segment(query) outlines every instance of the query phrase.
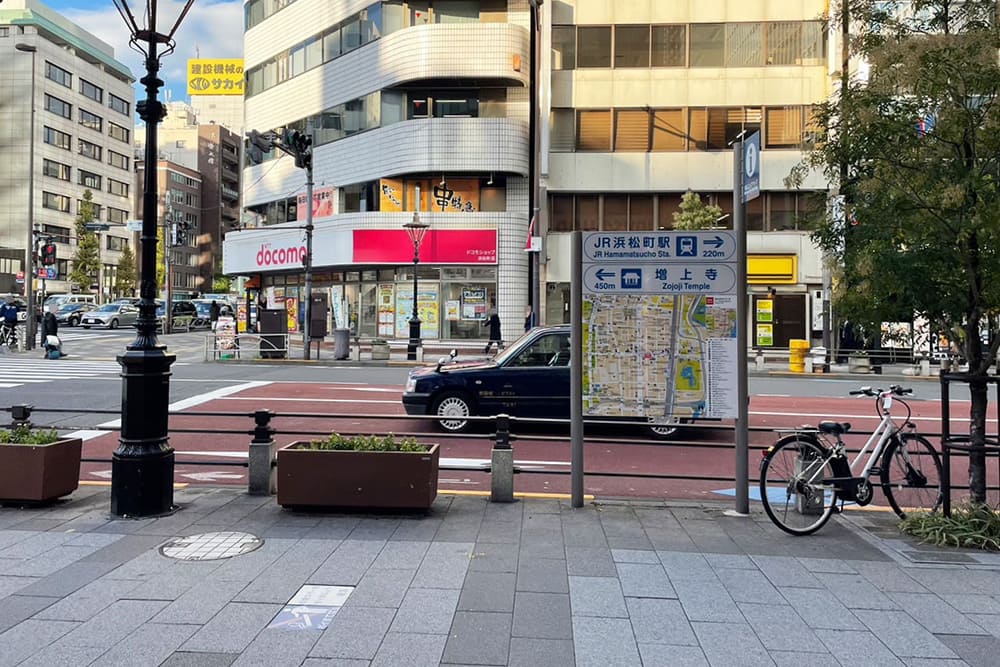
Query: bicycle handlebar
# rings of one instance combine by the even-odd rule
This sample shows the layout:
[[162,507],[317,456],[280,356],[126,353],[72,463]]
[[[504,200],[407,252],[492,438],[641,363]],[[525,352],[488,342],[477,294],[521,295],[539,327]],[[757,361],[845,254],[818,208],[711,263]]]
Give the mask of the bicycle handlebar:
[[870,397],[885,396],[889,395],[902,396],[913,394],[913,388],[904,388],[898,385],[890,385],[888,390],[880,388],[873,388],[869,386],[863,387],[857,390],[850,391],[848,395],[861,395]]

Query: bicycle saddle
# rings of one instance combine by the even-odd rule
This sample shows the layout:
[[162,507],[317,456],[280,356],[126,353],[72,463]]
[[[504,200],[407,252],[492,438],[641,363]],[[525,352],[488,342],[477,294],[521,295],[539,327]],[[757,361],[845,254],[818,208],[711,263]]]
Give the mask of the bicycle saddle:
[[849,431],[851,427],[851,423],[844,423],[829,421],[823,421],[818,424],[818,430],[823,433],[834,435],[840,435]]

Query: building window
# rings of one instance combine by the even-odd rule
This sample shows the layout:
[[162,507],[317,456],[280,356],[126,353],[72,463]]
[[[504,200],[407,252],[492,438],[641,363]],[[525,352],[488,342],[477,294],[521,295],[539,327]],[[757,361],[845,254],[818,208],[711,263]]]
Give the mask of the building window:
[[114,124],[116,123],[109,122],[109,136],[125,143],[129,143],[129,136],[130,132],[127,128]]
[[576,26],[553,26],[551,34],[552,50],[552,70],[570,70],[575,69],[576,63]]
[[122,224],[126,224],[128,217],[128,210],[119,209],[112,207],[107,207],[107,221],[111,223]]
[[53,241],[60,243],[64,243],[68,244],[70,240],[70,232],[69,228],[47,224],[43,224],[41,231],[46,236],[52,237]]
[[106,236],[106,249],[113,251],[123,251],[128,245],[128,240],[125,238],[109,235]]
[[728,23],[726,27],[726,67],[758,67],[763,65],[763,31],[760,23]]
[[629,214],[628,227],[630,231],[648,231],[654,229],[653,220],[653,197],[646,195],[629,195]]
[[803,108],[798,106],[790,106],[788,107],[770,107],[766,109],[764,141],[764,148],[797,148],[801,146],[803,135]]
[[577,68],[611,68],[611,26],[598,27],[580,26],[577,29],[578,40],[577,45]]
[[652,151],[683,151],[687,149],[687,137],[686,126],[683,109],[665,109],[653,111],[652,117]]
[[79,124],[90,129],[100,132],[102,131],[103,120],[101,117],[94,114],[81,108],[82,109],[78,109],[79,117]]
[[108,153],[108,164],[115,167],[125,170],[129,170],[129,157],[125,155],[109,150]]
[[575,111],[572,109],[553,109],[550,118],[550,149],[554,152],[572,152],[575,148]]
[[43,174],[50,177],[65,181],[70,181],[71,177],[71,170],[70,166],[47,159],[43,159]]
[[614,68],[648,68],[650,64],[650,26],[646,25],[633,26],[629,25],[615,26],[614,59]]
[[690,42],[689,53],[691,67],[723,67],[725,59],[725,24],[715,24],[705,23],[703,24],[690,24],[689,29],[689,38]]
[[129,184],[108,178],[108,192],[112,194],[127,197],[129,193]]
[[600,198],[597,196],[586,196],[578,195],[576,197],[575,220],[576,228],[582,231],[597,231],[599,228],[599,222]]
[[102,159],[102,147],[98,145],[82,139],[78,139],[78,153],[85,157],[99,161]]
[[100,175],[82,170],[78,170],[78,176],[79,184],[84,186],[90,189],[100,191],[101,189],[101,182],[102,178]]
[[603,217],[601,228],[604,231],[627,231],[628,227],[628,197],[625,195],[604,195],[604,204]]
[[615,134],[614,151],[644,152],[649,150],[650,124],[650,113],[645,110],[615,110]]
[[51,145],[67,150],[71,150],[71,135],[54,129],[45,125],[44,130],[44,143]]
[[70,213],[70,197],[47,192],[43,192],[43,199],[42,203],[43,207],[49,209],[67,213]]
[[45,97],[45,109],[68,120],[72,118],[72,105],[56,97],[46,94]]
[[124,99],[117,96],[112,93],[109,93],[109,101],[108,106],[113,110],[126,116],[130,115],[130,103]]
[[72,88],[72,74],[68,71],[50,62],[46,61],[45,77],[68,88]]
[[656,67],[685,67],[687,63],[687,25],[668,25],[660,26],[654,25],[651,29],[651,66]]
[[797,22],[773,22],[767,24],[766,64],[782,66],[801,64],[801,40],[802,24]]
[[573,230],[574,196],[554,195],[551,198],[551,205],[549,221],[549,231],[554,232],[568,232]]
[[81,78],[79,92],[85,96],[99,103],[103,103],[103,90],[99,87]]
[[[102,206],[91,201],[89,204],[93,215],[93,220],[100,221],[103,207]],[[83,211],[86,203],[83,199],[77,199],[77,209],[78,214]]]
[[577,117],[577,151],[609,151],[611,147],[611,110],[579,110]]

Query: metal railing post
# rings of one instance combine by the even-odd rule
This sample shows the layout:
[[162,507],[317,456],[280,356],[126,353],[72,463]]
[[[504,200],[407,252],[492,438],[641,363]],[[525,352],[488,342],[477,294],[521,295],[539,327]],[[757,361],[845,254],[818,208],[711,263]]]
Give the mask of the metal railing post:
[[255,411],[253,416],[255,423],[253,438],[249,444],[248,463],[248,495],[273,495],[276,490],[276,470],[274,465],[276,449],[273,437],[275,431],[269,424],[274,415],[272,411],[264,409]]
[[514,472],[513,453],[510,443],[510,417],[504,413],[496,416],[496,427],[495,442],[492,451],[491,476],[491,502],[514,502],[513,492],[514,490],[513,477]]

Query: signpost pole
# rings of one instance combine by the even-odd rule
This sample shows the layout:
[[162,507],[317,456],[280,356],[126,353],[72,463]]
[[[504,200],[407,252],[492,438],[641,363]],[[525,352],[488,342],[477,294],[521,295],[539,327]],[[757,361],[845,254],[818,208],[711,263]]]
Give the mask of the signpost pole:
[[737,357],[738,413],[735,432],[736,440],[735,485],[736,513],[749,514],[749,492],[748,479],[749,471],[748,448],[748,402],[747,305],[748,294],[747,285],[747,256],[745,212],[746,200],[743,190],[744,182],[744,141],[740,139],[733,144],[734,180],[733,199],[734,205],[733,220],[736,239],[736,277],[737,297],[736,308],[737,330]]
[[570,354],[571,395],[570,399],[571,437],[571,505],[575,508],[583,507],[584,483],[584,469],[583,442],[584,436],[582,395],[583,351],[582,296],[584,287],[583,282],[583,241],[582,232],[578,231],[572,233],[571,290],[570,313],[571,317]]

